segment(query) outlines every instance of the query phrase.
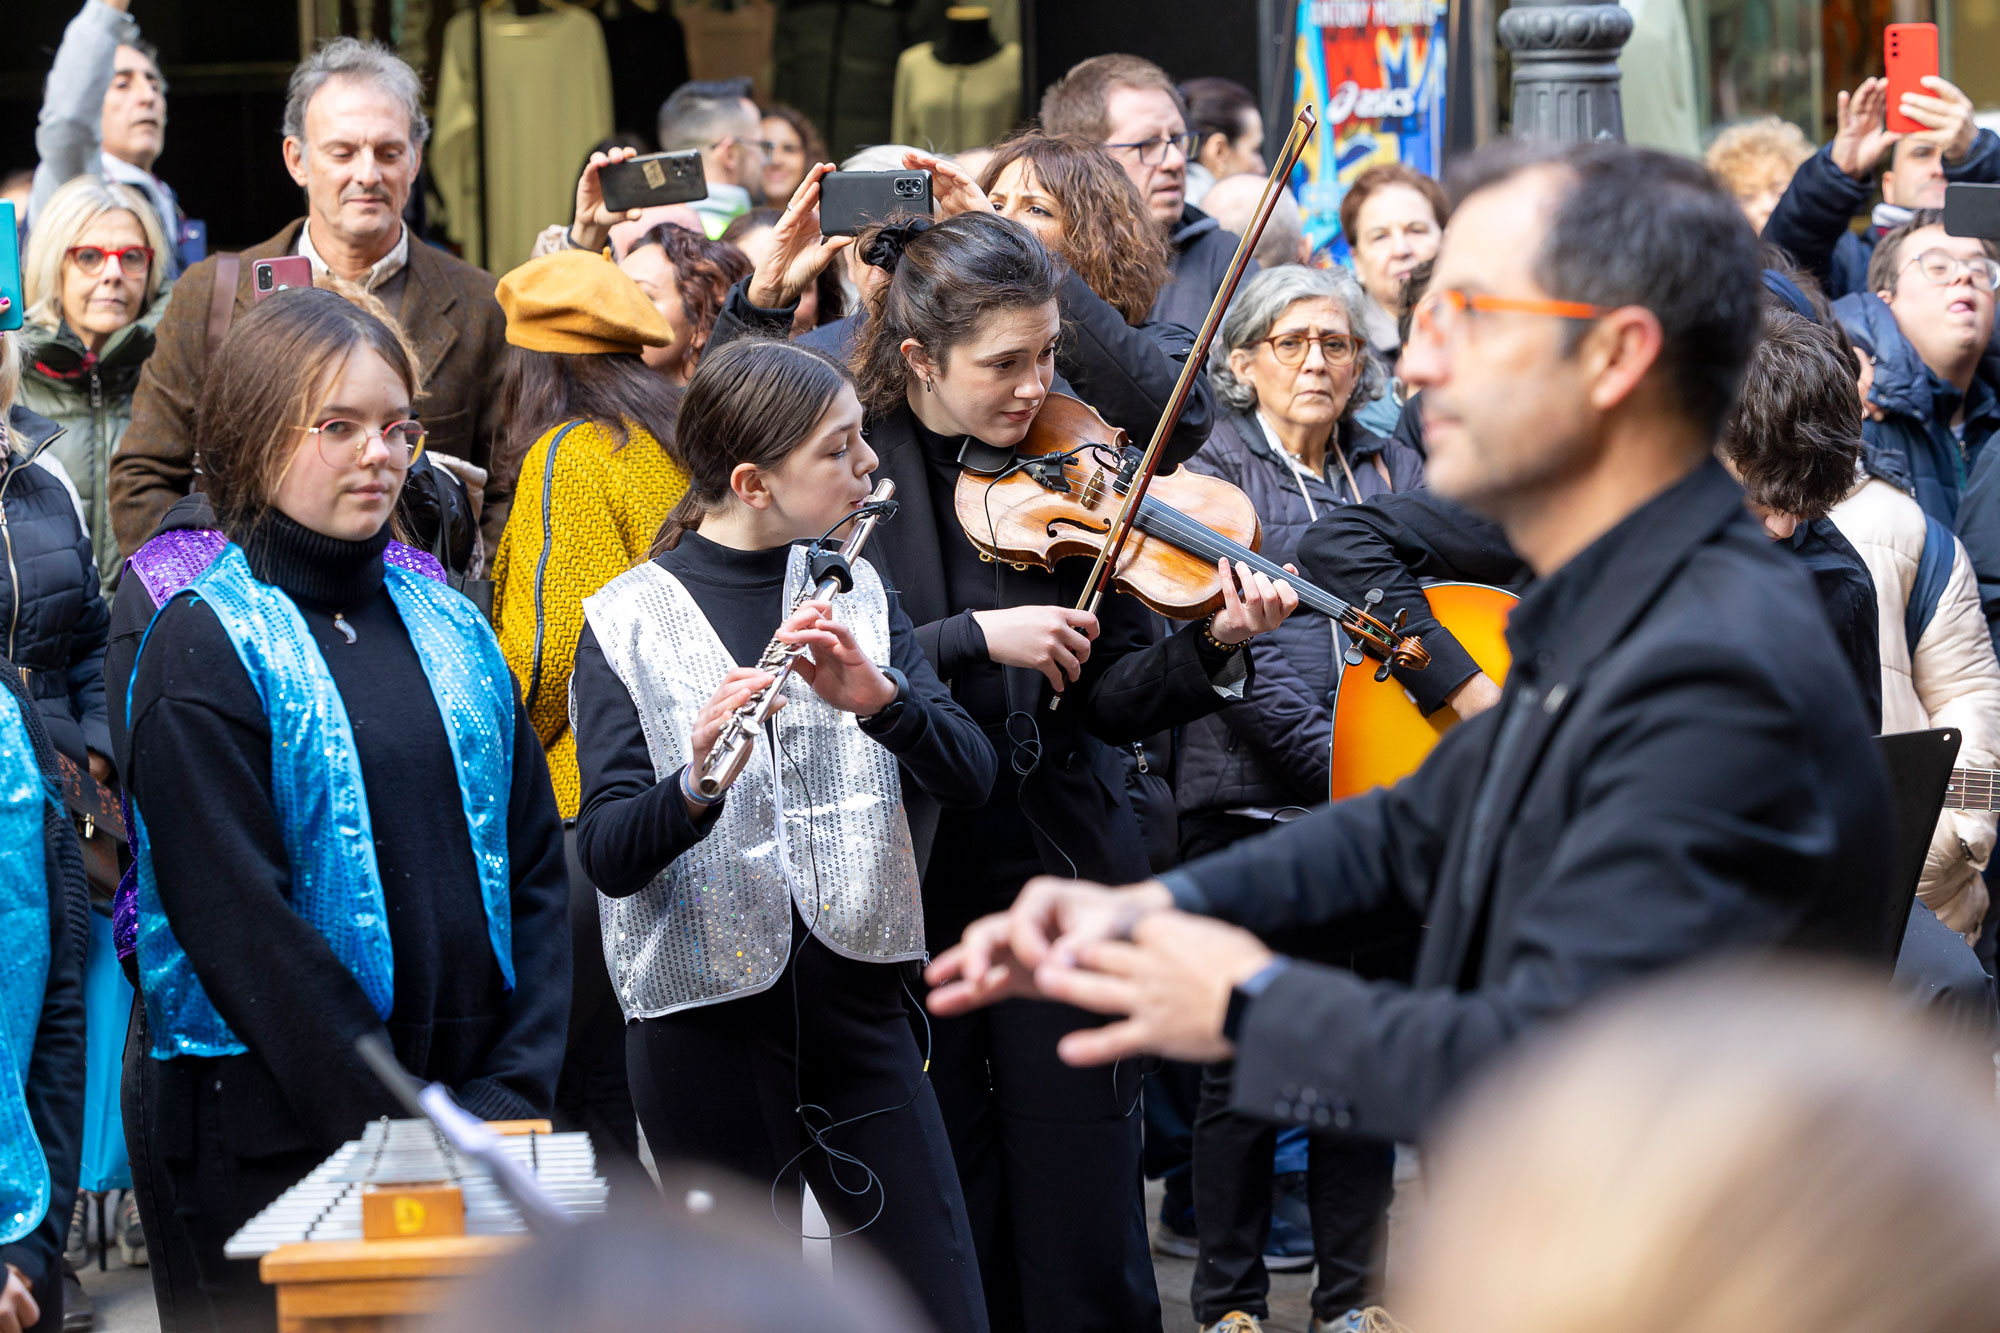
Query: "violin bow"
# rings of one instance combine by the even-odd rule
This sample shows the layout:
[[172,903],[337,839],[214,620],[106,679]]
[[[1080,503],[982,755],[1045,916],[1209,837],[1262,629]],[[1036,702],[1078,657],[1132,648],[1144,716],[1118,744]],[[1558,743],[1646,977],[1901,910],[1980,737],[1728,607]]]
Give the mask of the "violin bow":
[[1115,521],[1100,551],[1075,609],[1095,614],[1110,583],[1162,455],[1165,443],[1179,422],[1197,376],[1204,371],[1207,355],[1249,260],[1275,208],[1280,192],[1317,126],[1317,116],[1310,105],[1301,106],[1278,160],[1268,179],[1252,224],[1242,237],[1175,386],[1174,391],[1133,476]]

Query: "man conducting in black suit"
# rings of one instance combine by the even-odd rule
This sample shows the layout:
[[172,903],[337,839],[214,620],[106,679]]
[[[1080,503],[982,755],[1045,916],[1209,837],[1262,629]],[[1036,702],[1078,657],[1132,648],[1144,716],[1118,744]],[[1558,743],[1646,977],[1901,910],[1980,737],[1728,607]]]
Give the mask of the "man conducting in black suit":
[[[1757,243],[1733,202],[1697,164],[1617,144],[1553,149],[1507,145],[1474,158],[1402,367],[1423,393],[1432,487],[1494,518],[1538,577],[1506,631],[1515,660],[1499,705],[1453,730],[1407,781],[1336,804],[1147,883],[1119,889],[1044,876],[1031,881],[1010,911],[980,920],[931,967],[933,1010],[957,1014],[1005,995],[1038,994],[1120,1017],[1063,1037],[1062,1058],[1080,1066],[1151,1052],[1188,1060],[1237,1059],[1232,1109],[1285,1123],[1411,1141],[1471,1072],[1526,1031],[1628,981],[1715,951],[1802,947],[1874,960],[1886,970],[1896,942],[1888,791],[1854,684],[1804,571],[1765,540],[1712,449],[1757,334],[1760,288]],[[1394,983],[1272,954],[1258,936],[1347,929],[1403,911],[1426,925],[1413,976]]]

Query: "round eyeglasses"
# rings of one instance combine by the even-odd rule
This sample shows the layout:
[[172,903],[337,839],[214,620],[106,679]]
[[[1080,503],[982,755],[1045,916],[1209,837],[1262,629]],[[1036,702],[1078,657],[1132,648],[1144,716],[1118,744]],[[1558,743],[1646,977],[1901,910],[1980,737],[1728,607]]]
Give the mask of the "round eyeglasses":
[[1290,333],[1264,338],[1259,341],[1269,346],[1274,357],[1284,367],[1297,367],[1304,363],[1312,346],[1318,345],[1327,365],[1335,368],[1348,366],[1358,358],[1362,344],[1361,339],[1349,334],[1317,334]]
[[114,248],[84,245],[69,247],[64,253],[85,277],[95,277],[102,271],[109,260],[116,260],[123,274],[133,277],[144,277],[149,271],[154,255],[153,249],[145,244]]
[[423,449],[426,432],[419,422],[412,420],[397,421],[376,431],[352,419],[336,418],[303,429],[315,437],[319,453],[325,465],[337,469],[352,466],[362,461],[371,440],[380,440],[389,454],[389,466],[399,469],[408,468]]
[[1985,256],[1962,259],[1938,249],[1925,250],[1904,266],[1916,265],[1928,283],[1938,286],[1950,285],[1962,273],[1969,275],[1972,285],[1977,289],[1991,292],[2000,286],[2000,262]]

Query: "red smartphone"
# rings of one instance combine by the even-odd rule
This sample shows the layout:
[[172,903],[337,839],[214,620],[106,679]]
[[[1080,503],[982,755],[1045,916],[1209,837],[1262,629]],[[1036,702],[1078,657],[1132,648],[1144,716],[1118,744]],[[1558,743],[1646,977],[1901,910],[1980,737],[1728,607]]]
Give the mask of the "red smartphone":
[[1898,23],[1885,27],[1884,44],[1887,90],[1886,128],[1893,132],[1915,133],[1924,131],[1927,127],[1905,115],[1899,110],[1904,94],[1936,95],[1920,81],[1939,74],[1938,26],[1931,23]]
[[310,260],[303,256],[286,256],[254,261],[252,286],[253,302],[260,302],[277,291],[289,288],[308,288],[313,286]]

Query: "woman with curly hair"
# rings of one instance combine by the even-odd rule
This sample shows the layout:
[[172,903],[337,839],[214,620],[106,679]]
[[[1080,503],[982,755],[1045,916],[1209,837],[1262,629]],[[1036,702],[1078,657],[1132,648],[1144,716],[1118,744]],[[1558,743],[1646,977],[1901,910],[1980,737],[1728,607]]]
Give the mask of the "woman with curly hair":
[[1097,144],[1077,136],[1054,136],[1030,130],[1003,142],[983,169],[980,182],[998,212],[1027,226],[1132,326],[1144,325],[1156,295],[1169,277],[1169,246],[1124,172]]
[[670,223],[661,223],[641,235],[618,262],[620,268],[638,284],[672,330],[673,340],[664,346],[646,347],[641,355],[646,365],[680,385],[685,385],[694,372],[730,286],[751,273],[751,261],[735,246]]

